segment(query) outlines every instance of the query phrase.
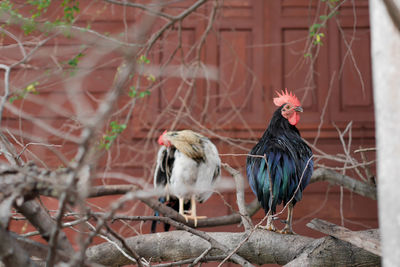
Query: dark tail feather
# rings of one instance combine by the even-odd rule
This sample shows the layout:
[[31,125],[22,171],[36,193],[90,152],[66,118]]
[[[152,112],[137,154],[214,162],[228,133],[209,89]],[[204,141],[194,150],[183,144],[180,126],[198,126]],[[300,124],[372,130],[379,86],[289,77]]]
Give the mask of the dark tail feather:
[[[155,233],[156,232],[156,228],[158,221],[154,220],[153,220],[151,226],[151,233]],[[159,213],[157,212],[155,212],[154,216],[159,216]]]
[[[156,232],[156,228],[158,221],[154,220],[153,219],[151,226],[151,233],[155,233]],[[165,197],[160,197],[159,200],[159,202],[164,203],[165,203],[166,200]],[[157,211],[155,211],[154,216],[159,216],[159,212]],[[167,229],[166,231],[168,231]],[[168,228],[169,230],[169,227]]]
[[[164,203],[168,206],[172,208],[177,211],[179,211],[179,203],[178,199],[171,197],[170,198],[170,199],[167,203],[165,197],[160,197],[159,200],[159,202]],[[152,220],[151,231],[153,233],[157,232],[156,231],[156,227],[159,221],[154,220],[153,222]],[[166,223],[164,223],[164,231],[169,231],[170,228],[170,224]],[[154,216],[158,216],[160,215],[158,211],[156,211],[154,215]]]
[[[153,219],[151,226],[151,233],[155,233],[156,231],[156,227],[158,223],[158,221],[154,220]],[[170,224],[164,223],[164,231],[169,231],[170,227]],[[155,216],[159,216],[159,212],[156,211],[154,215]]]

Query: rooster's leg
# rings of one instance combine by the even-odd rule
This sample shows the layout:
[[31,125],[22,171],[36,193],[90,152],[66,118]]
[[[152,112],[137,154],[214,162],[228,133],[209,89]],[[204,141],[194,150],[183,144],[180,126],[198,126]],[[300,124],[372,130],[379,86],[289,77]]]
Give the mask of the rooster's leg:
[[293,208],[293,204],[291,202],[288,206],[288,216],[286,221],[285,226],[280,232],[280,233],[285,234],[294,234],[292,227]]
[[188,215],[187,217],[184,213],[184,198],[179,197],[178,200],[179,198],[179,214],[181,214],[185,219],[187,223],[188,221]]
[[170,198],[169,187],[169,183],[166,183],[165,187],[166,197],[166,202],[169,202]]
[[208,218],[205,216],[197,216],[196,203],[196,199],[195,195],[192,195],[191,200],[191,210],[190,215],[189,215],[185,217],[194,220],[194,226],[197,227],[197,220],[199,219]]
[[266,230],[272,231],[276,231],[276,229],[273,223],[273,215],[268,215],[267,222],[266,226],[265,227]]
[[196,228],[197,224],[197,217],[196,202],[195,197],[196,196],[192,195],[191,200],[191,215],[194,220],[194,225]]

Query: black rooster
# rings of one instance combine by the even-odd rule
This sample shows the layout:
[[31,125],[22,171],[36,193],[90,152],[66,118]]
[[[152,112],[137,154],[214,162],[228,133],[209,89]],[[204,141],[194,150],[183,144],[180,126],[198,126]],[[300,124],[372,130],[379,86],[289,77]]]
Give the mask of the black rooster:
[[[285,206],[288,202],[288,215],[285,227],[279,232],[287,234],[293,234],[292,225],[292,220],[293,208],[296,203],[301,200],[303,191],[308,184],[313,170],[312,152],[310,148],[302,139],[296,125],[300,118],[299,112],[303,111],[300,105],[300,102],[294,94],[288,93],[287,90],[274,98],[274,104],[279,107],[274,113],[269,125],[260,140],[250,152],[247,158],[247,175],[251,188],[267,214],[270,209],[272,214],[275,214],[277,205],[283,203]],[[266,229],[273,231],[276,230],[272,222],[272,217],[269,216],[267,222]]]

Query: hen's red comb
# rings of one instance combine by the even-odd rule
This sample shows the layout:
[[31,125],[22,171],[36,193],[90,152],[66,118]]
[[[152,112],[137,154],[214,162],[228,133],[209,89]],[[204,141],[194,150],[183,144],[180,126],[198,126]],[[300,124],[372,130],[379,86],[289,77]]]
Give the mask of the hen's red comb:
[[166,129],[163,133],[163,134],[160,135],[158,139],[158,143],[161,145],[164,145],[164,136],[167,132],[167,131]]
[[289,103],[294,106],[297,107],[297,106],[301,106],[301,104],[298,98],[291,92],[289,93],[286,87],[285,92],[282,90],[280,95],[280,93],[276,91],[276,92],[278,96],[273,99],[273,101],[275,105],[280,107],[281,106],[284,104]]

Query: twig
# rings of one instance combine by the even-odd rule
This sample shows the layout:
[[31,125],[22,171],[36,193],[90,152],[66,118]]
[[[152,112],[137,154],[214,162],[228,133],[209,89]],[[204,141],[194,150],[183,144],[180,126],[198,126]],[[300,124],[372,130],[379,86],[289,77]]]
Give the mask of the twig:
[[187,266],[189,267],[193,267],[201,260],[211,251],[212,247],[213,246],[209,246],[206,250],[189,265]]
[[119,235],[106,223],[104,224],[106,228],[111,234],[113,236],[120,241],[123,247],[124,248],[133,256],[135,260],[137,265],[140,267],[144,266],[142,264],[140,255],[138,255],[136,251],[132,250],[126,243],[124,238],[123,238]]
[[155,42],[155,40],[159,39],[163,32],[167,29],[172,26],[178,21],[182,20],[186,17],[192,13],[205,3],[208,1],[206,0],[198,0],[198,1],[193,4],[193,5],[177,16],[171,18],[171,21],[164,25],[160,30],[155,33],[147,43],[146,53],[151,50],[151,49]]
[[[181,266],[184,264],[188,264],[194,262],[198,257],[196,258],[177,261],[170,263],[159,264],[155,265],[151,265],[151,267],[168,267],[177,266]],[[221,260],[225,257],[223,256],[206,256],[201,259],[200,262],[217,261]]]
[[[146,5],[130,2],[121,1],[113,0],[105,0],[103,1],[108,2],[114,4],[132,7],[141,9],[151,14],[169,19],[169,20],[173,20],[174,18],[174,16],[169,15],[169,14],[158,11],[156,11],[152,8],[150,8]],[[163,5],[163,3],[160,3],[160,5]]]
[[10,93],[9,88],[9,80],[11,68],[8,66],[4,64],[0,64],[0,68],[4,70],[5,71],[4,78],[4,94],[1,99],[0,104],[0,127],[2,120],[4,107],[6,102],[8,99]]
[[29,142],[31,143],[26,144],[23,148],[18,155],[17,159],[18,158],[19,159],[24,152],[28,147],[28,146],[32,145],[36,145],[48,147],[62,147],[62,145],[49,144],[39,143],[33,142]]
[[367,152],[371,151],[375,151],[377,150],[376,147],[371,147],[373,148],[361,148],[354,151],[354,153]]
[[244,185],[243,178],[239,171],[238,171],[234,169],[226,163],[221,164],[224,168],[226,170],[232,175],[235,180],[236,186],[236,191],[237,203],[242,220],[243,225],[245,229],[245,231],[250,231],[253,227],[251,220],[247,212],[246,205],[245,207],[244,190]]

